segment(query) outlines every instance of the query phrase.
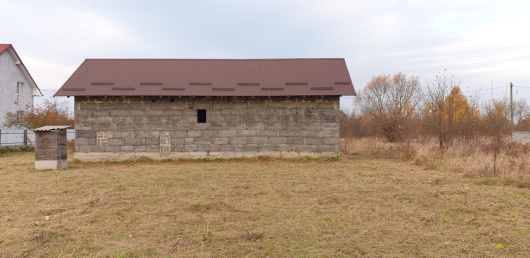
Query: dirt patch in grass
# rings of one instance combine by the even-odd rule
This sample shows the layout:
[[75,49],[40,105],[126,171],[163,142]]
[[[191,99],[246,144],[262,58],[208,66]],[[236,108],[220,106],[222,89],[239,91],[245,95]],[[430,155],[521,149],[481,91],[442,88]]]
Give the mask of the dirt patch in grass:
[[525,257],[530,251],[530,192],[526,189],[517,187],[516,182],[501,178],[485,179],[445,170],[443,166],[428,170],[428,162],[409,160],[368,157],[360,154],[350,158],[285,160],[266,158],[261,159],[153,161],[147,159],[136,162],[96,163],[70,162],[68,169],[53,171],[34,171],[33,152],[0,158],[0,257],[22,256],[37,257],[245,257],[518,257]]

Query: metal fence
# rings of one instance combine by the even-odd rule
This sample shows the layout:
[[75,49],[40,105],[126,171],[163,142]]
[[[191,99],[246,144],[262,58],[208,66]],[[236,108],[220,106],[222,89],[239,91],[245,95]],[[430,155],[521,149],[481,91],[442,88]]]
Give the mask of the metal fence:
[[530,142],[530,132],[514,132],[513,134],[513,138],[515,141],[524,142]]
[[[29,130],[10,130],[0,129],[0,147],[13,146],[30,146],[34,147],[35,139],[35,135],[33,131]],[[75,139],[75,129],[67,129],[67,140]]]

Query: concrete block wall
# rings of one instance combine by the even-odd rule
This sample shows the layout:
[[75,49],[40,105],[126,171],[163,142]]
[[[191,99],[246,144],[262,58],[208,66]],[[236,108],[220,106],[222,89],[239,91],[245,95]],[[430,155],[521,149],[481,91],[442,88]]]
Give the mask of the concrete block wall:
[[[75,97],[76,147],[76,153],[142,153],[157,152],[186,153],[239,153],[247,152],[262,153],[280,152],[327,153],[339,153],[339,97],[259,97],[255,98],[243,97],[188,98],[150,97]],[[197,109],[206,109],[206,123],[197,123]],[[188,109],[188,102],[192,104],[192,109]]]

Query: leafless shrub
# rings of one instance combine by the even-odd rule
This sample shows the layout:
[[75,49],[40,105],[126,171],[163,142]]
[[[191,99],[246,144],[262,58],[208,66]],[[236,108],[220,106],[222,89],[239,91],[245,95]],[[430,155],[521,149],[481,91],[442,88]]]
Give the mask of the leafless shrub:
[[357,102],[364,116],[374,123],[376,127],[390,142],[394,142],[403,140],[405,130],[408,126],[408,122],[416,116],[421,99],[421,85],[418,77],[408,77],[402,73],[398,73],[393,76],[387,75],[374,76],[362,91],[360,91],[357,97]]

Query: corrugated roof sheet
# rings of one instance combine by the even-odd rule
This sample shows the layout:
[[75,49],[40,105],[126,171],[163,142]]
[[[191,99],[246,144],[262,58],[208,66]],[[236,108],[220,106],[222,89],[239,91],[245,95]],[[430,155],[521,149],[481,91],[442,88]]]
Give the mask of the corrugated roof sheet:
[[237,59],[86,59],[54,96],[297,96],[324,95],[328,96],[347,95],[355,95],[355,91],[344,59],[249,59],[245,60]]
[[50,131],[55,130],[66,129],[72,127],[69,125],[65,125],[67,126],[45,126],[38,128],[32,130],[34,131]]

